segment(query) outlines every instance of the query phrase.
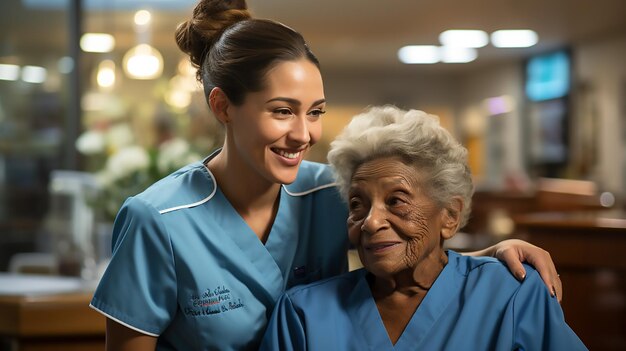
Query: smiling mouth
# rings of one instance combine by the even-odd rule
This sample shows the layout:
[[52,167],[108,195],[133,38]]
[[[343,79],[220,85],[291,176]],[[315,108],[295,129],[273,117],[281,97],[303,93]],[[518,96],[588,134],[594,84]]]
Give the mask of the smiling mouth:
[[271,150],[275,153],[285,158],[290,159],[296,159],[299,157],[303,150],[293,151],[289,151],[280,149],[272,148]]
[[400,243],[394,242],[386,242],[384,243],[372,244],[365,247],[366,250],[376,252],[384,251],[385,250],[395,246],[399,244]]

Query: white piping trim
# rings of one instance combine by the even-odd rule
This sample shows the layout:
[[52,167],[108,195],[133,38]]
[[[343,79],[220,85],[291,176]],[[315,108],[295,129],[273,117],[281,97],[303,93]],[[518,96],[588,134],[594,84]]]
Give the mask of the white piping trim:
[[210,200],[215,194],[217,190],[217,186],[215,178],[212,174],[210,170],[204,165],[203,165],[207,170],[211,176],[211,177],[213,184],[213,189],[212,193],[207,196],[206,198],[194,203],[177,206],[165,209],[159,211],[160,214],[163,214],[181,209],[194,207],[202,204]]
[[124,326],[133,330],[149,336],[155,337],[159,337],[159,334],[150,333],[140,329],[121,321],[118,319],[113,317],[101,310],[97,308],[90,303],[89,307],[102,314],[106,317]]
[[306,191],[297,193],[293,193],[288,190],[284,184],[283,187],[286,193],[292,196],[303,196],[314,192],[320,190],[327,188],[334,187],[338,184],[336,183],[331,183],[323,185],[322,185],[312,189],[310,189]]

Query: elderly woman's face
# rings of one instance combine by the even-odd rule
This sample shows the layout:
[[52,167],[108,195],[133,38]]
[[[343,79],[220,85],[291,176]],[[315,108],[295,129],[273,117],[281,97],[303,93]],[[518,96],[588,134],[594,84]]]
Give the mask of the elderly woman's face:
[[426,195],[419,180],[419,170],[407,165],[399,158],[379,158],[367,162],[358,167],[352,178],[349,194],[349,211],[348,226],[350,242],[358,249],[360,258],[366,269],[376,276],[388,276],[414,267],[429,258],[440,257],[442,253],[441,242],[441,229],[444,210],[440,208]]

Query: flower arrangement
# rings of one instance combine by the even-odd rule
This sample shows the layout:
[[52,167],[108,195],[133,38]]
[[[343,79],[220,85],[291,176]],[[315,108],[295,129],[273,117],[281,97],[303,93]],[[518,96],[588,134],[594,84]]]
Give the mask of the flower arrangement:
[[93,167],[101,166],[94,174],[99,185],[99,195],[91,201],[107,220],[113,220],[124,201],[129,197],[141,192],[153,183],[185,165],[200,159],[200,154],[194,151],[190,143],[179,137],[173,136],[153,147],[148,148],[135,144],[129,125],[121,124],[105,130],[91,130],[82,134],[77,141],[76,145],[79,151],[88,157]]

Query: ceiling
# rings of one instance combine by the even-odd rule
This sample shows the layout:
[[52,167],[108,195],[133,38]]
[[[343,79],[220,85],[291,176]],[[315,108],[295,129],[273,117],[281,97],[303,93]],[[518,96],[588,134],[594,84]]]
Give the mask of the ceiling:
[[[261,0],[247,0],[254,16],[278,20],[300,31],[305,37],[320,59],[325,69],[410,70],[463,72],[506,60],[518,60],[534,54],[572,45],[591,42],[610,37],[626,37],[626,1],[622,0],[409,0],[317,0],[313,1]],[[0,4],[0,56],[19,55],[39,57],[67,50],[67,7],[70,0],[3,0]],[[180,55],[174,43],[173,34],[176,25],[190,15],[196,0],[83,0],[85,16],[83,31],[114,32],[120,53],[137,43],[132,24],[133,11],[140,8],[153,9],[152,43],[167,56]],[[499,49],[489,46],[479,49],[479,59],[469,64],[404,65],[398,62],[396,52],[400,47],[410,44],[438,44],[438,34],[447,29],[480,29],[490,32],[500,29],[513,29],[529,28],[538,32],[541,41],[535,47],[524,49]]]

